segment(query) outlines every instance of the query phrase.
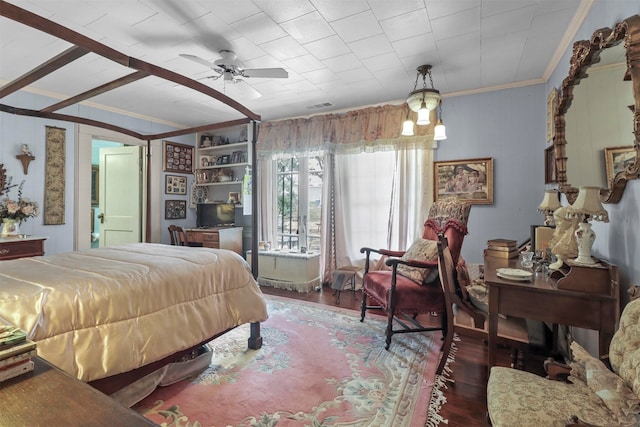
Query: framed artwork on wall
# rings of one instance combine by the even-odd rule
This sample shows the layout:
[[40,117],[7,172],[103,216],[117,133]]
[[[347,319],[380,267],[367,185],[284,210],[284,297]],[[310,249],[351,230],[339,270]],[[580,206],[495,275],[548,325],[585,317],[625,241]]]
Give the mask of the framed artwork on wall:
[[634,146],[620,146],[616,147],[606,147],[604,152],[605,158],[605,165],[607,182],[610,182],[614,178],[616,174],[625,169],[627,166],[636,161],[636,152]]
[[545,184],[557,183],[554,145],[545,148]]
[[170,194],[183,195],[187,194],[187,176],[169,175],[165,175],[165,194]]
[[194,147],[188,145],[175,143],[168,141],[164,141],[163,160],[163,167],[165,172],[183,173],[188,174],[193,173],[193,155]]
[[165,200],[165,219],[186,219],[186,212],[187,208],[186,204],[186,200]]
[[477,159],[470,159],[450,161],[440,161],[434,162],[434,200],[438,200],[442,198],[454,197],[463,200],[465,200],[472,204],[493,204],[493,158],[479,158]]
[[99,204],[99,165],[91,165],[91,203],[93,207]]

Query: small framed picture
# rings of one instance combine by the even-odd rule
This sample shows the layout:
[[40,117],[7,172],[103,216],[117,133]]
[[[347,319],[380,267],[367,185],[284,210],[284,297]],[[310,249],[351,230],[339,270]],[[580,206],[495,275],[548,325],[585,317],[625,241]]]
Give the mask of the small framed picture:
[[555,156],[554,145],[545,148],[545,184],[556,183],[557,181],[556,171]]
[[624,170],[629,165],[636,161],[636,152],[634,146],[620,146],[616,147],[606,147],[604,152],[605,158],[605,167],[607,180],[608,184],[612,181],[616,174]]
[[230,203],[239,204],[240,202],[240,193],[238,192],[229,192],[228,202]]
[[164,171],[167,172],[181,173],[188,174],[193,173],[193,155],[194,147],[188,145],[175,143],[168,141],[164,141],[163,160]]
[[169,175],[165,175],[165,194],[170,194],[183,195],[187,194],[187,176]]
[[217,158],[217,164],[220,165],[229,164],[230,162],[230,155],[222,155]]
[[165,219],[186,219],[186,212],[187,208],[186,204],[186,200],[165,200]]
[[240,163],[242,162],[242,158],[243,152],[241,151],[235,151],[231,154],[231,158],[230,162],[233,163]]

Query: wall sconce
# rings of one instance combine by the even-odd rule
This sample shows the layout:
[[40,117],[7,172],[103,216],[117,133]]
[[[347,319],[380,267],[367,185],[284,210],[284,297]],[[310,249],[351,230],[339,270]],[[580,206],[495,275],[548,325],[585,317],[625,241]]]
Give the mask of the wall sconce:
[[21,151],[22,149],[21,154],[16,155],[16,158],[22,162],[24,175],[28,175],[28,168],[31,161],[35,160],[35,158],[29,148],[27,144],[22,144]]

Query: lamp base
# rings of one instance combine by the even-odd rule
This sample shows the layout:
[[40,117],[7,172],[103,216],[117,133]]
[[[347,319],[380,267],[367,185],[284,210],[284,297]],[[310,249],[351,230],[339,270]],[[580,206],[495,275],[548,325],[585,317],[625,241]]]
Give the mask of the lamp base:
[[595,233],[592,229],[590,223],[582,222],[576,230],[575,235],[578,247],[578,257],[574,261],[575,263],[591,265],[596,263],[591,256],[591,248],[595,240]]

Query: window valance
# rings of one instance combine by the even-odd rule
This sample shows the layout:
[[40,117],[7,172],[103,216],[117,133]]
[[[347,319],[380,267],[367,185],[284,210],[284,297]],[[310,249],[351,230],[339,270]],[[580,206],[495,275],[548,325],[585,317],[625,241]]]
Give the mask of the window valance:
[[[301,118],[262,122],[259,128],[257,149],[260,155],[271,155],[295,153],[300,154],[311,152],[326,151],[342,154],[418,147],[431,149],[433,138],[434,124],[416,127],[416,136],[406,137],[400,135],[402,123],[407,117],[408,105],[405,103],[401,105],[388,105],[369,107],[340,114],[330,114]],[[410,110],[410,117],[415,121],[414,112]]]

